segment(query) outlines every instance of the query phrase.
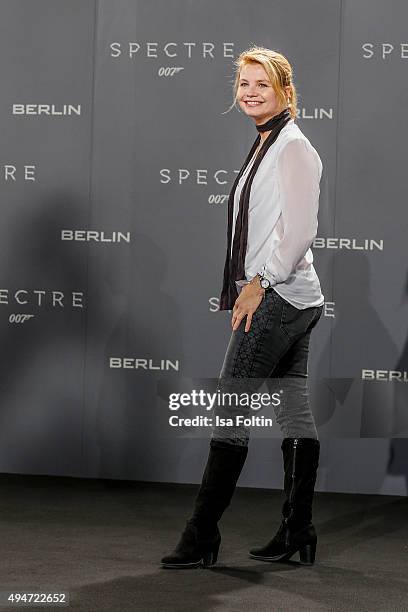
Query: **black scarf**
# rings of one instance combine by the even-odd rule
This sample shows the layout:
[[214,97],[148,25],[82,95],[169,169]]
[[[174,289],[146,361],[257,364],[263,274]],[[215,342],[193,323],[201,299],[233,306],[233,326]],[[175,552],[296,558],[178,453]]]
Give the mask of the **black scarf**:
[[251,159],[261,139],[260,133],[257,137],[242,167],[236,178],[229,196],[228,207],[227,251],[224,269],[223,286],[220,299],[220,310],[231,310],[238,296],[235,281],[245,279],[245,258],[247,246],[248,224],[248,211],[250,192],[253,179],[258,168],[269,147],[274,143],[283,127],[292,118],[289,111],[286,107],[283,111],[265,123],[256,127],[259,132],[271,130],[271,132],[263,144],[248,174],[241,191],[238,212],[236,219],[232,253],[230,258],[232,235],[234,200],[234,195],[239,181]]

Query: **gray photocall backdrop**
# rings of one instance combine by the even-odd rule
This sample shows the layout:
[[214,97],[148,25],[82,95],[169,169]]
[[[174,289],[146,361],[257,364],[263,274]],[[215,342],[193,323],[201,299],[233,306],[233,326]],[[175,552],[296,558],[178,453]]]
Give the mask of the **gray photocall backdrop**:
[[[209,439],[171,430],[166,395],[203,379],[217,379],[231,331],[230,313],[217,311],[226,246],[227,197],[235,176],[257,134],[252,121],[236,109],[225,113],[232,100],[233,60],[245,48],[255,43],[279,50],[292,61],[299,98],[298,124],[318,151],[323,163],[318,234],[312,248],[325,299],[324,314],[312,336],[309,373],[312,404],[321,441],[321,460],[316,490],[407,495],[408,449],[407,385],[408,379],[406,234],[406,120],[408,48],[408,6],[404,0],[297,0],[289,3],[283,0],[172,0],[1,0],[0,13],[2,195],[0,312],[1,340],[0,471],[5,472],[178,482],[200,482]],[[251,440],[249,457],[239,482],[244,486],[282,487],[281,433]]]

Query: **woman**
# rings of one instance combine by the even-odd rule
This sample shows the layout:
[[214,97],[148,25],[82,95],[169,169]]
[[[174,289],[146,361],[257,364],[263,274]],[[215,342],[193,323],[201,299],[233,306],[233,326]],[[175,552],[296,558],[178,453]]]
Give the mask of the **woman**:
[[[310,336],[322,313],[324,301],[310,248],[316,234],[322,164],[317,152],[295,122],[297,98],[290,63],[281,53],[261,47],[252,47],[240,54],[235,63],[234,101],[253,120],[259,133],[232,188],[228,209],[228,235],[223,287],[220,300],[220,310],[232,309],[232,332],[219,380],[223,389],[242,388],[243,383],[254,389],[264,380],[278,379],[280,388],[284,382],[285,399],[274,411],[283,435],[281,447],[283,455],[285,500],[282,510],[283,519],[275,536],[263,547],[250,550],[251,558],[267,561],[286,560],[299,551],[301,563],[314,563],[317,537],[312,520],[312,503],[318,465],[320,445],[307,394],[308,353]],[[221,538],[217,523],[230,502],[247,455],[249,432],[245,427],[219,427],[213,429],[207,463],[193,512],[174,551],[162,559],[162,566],[176,568],[213,565],[216,561]]]

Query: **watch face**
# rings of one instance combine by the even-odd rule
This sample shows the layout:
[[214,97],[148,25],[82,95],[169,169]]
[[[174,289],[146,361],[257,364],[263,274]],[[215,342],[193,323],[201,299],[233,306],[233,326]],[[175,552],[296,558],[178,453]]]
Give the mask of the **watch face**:
[[266,289],[269,288],[270,284],[269,280],[265,278],[262,278],[260,282],[262,288]]

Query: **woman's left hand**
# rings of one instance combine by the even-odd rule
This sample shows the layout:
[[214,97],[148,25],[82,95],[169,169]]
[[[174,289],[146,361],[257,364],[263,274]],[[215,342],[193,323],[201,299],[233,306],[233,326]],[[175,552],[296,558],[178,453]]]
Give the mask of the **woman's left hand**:
[[265,290],[260,286],[259,282],[255,283],[251,282],[243,287],[239,295],[234,304],[232,314],[232,318],[231,322],[233,331],[237,330],[242,320],[247,315],[247,319],[245,327],[245,332],[249,331],[251,324],[253,315],[264,297]]

